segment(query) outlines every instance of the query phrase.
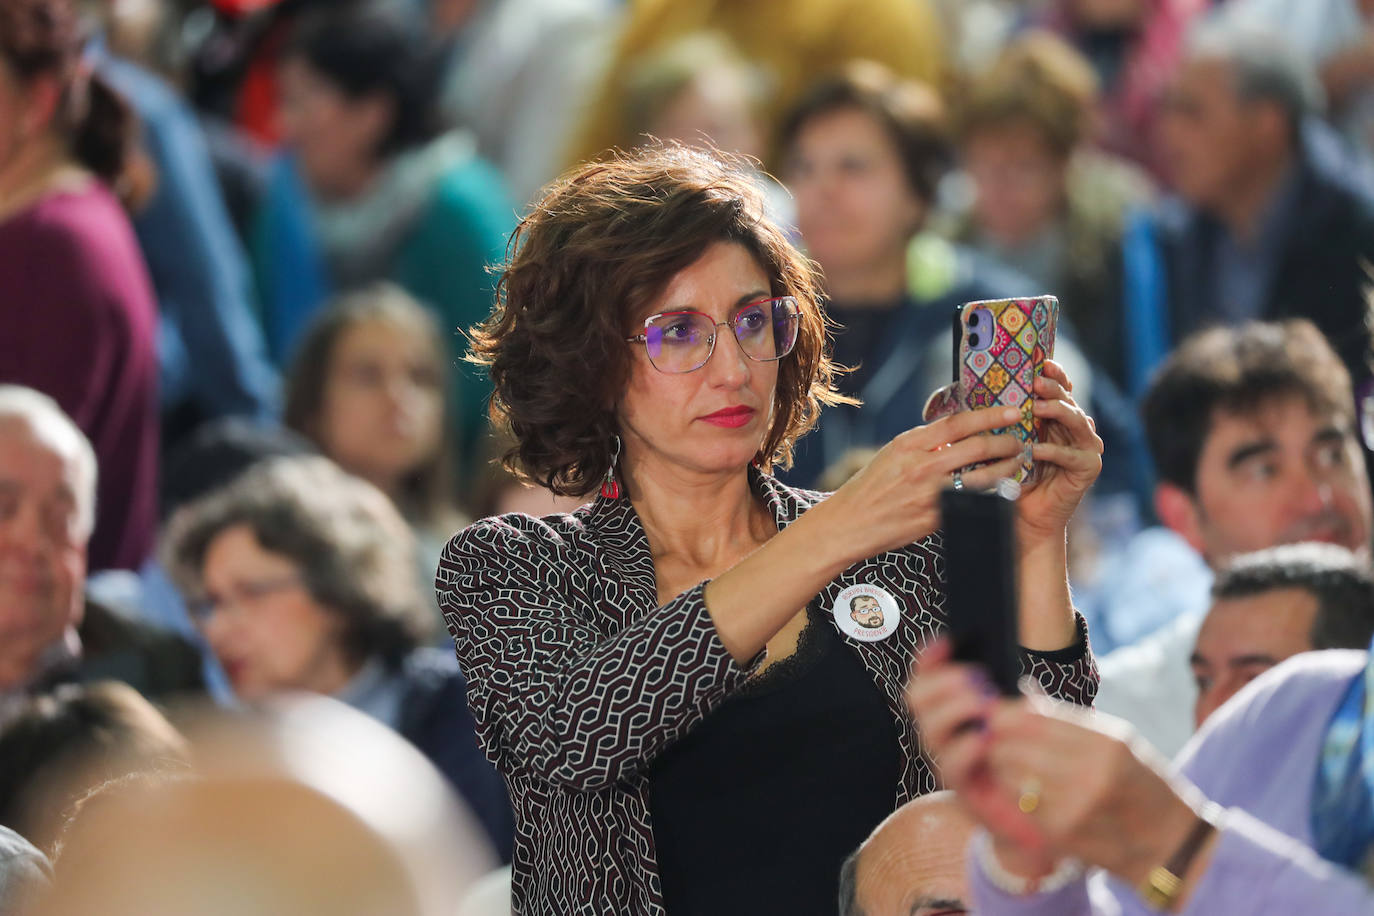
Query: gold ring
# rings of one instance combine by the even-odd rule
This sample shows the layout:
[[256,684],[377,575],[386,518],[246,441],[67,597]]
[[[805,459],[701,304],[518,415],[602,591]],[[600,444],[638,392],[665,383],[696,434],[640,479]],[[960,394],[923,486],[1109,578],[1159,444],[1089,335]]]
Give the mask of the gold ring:
[[1028,815],[1034,813],[1039,807],[1041,800],[1041,787],[1040,782],[1032,777],[1025,780],[1021,786],[1021,793],[1017,801],[1018,808],[1023,813]]

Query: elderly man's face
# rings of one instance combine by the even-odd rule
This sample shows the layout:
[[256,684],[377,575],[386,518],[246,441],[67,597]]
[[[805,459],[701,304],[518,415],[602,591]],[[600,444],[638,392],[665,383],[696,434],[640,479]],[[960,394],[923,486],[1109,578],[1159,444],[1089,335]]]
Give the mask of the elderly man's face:
[[974,825],[948,792],[939,792],[910,801],[886,820],[864,844],[857,866],[855,903],[866,916],[953,916],[969,912],[965,852]]
[[1264,119],[1272,113],[1270,104],[1238,98],[1230,69],[1225,63],[1206,59],[1186,62],[1177,69],[1160,108],[1158,140],[1168,176],[1178,193],[1191,204],[1206,209],[1224,208],[1256,168],[1257,159],[1274,138]]
[[76,467],[20,420],[0,420],[0,660],[0,688],[24,680],[32,673],[22,668],[61,636],[66,627],[79,622],[86,566],[87,532],[83,530],[77,500],[79,483]]

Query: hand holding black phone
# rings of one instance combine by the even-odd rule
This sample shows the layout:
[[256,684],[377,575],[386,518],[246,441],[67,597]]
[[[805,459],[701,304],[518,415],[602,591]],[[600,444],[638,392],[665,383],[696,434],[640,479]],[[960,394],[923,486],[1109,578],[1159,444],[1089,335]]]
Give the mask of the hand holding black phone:
[[945,606],[955,660],[981,665],[1000,693],[1011,696],[1019,695],[1020,666],[1017,603],[1014,504],[997,493],[945,490],[941,495],[942,531],[945,551],[946,595]]

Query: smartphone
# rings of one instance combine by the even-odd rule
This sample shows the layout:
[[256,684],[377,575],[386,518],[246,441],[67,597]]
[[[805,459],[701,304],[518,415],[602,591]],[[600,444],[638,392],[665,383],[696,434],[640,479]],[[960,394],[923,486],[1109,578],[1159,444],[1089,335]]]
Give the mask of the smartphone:
[[940,494],[946,578],[945,605],[954,659],[982,666],[999,692],[1009,696],[1019,695],[1020,666],[1015,552],[1014,503],[1000,494],[947,489]]
[[1013,479],[1019,484],[1033,480],[1034,468],[1030,446],[1039,439],[1040,423],[1032,414],[1033,383],[1043,372],[1045,360],[1053,356],[1059,306],[1056,296],[1044,295],[1026,298],[974,301],[957,307],[953,326],[955,409],[964,410],[996,406],[1011,406],[1021,409],[1021,419],[1016,425],[992,431],[1015,434],[1024,444],[1022,466]]

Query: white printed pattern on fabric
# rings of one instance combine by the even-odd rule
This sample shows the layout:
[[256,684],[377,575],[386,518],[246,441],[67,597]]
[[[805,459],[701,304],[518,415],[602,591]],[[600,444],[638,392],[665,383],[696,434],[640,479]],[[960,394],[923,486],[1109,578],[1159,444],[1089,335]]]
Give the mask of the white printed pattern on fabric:
[[[520,916],[617,913],[664,914],[648,802],[647,764],[718,705],[751,671],[736,665],[717,637],[698,584],[660,608],[647,537],[629,500],[602,498],[572,514],[538,519],[518,514],[482,520],[459,533],[443,551],[435,583],[466,679],[482,746],[508,781],[516,820],[512,904]],[[917,649],[943,630],[943,561],[938,535],[854,565],[816,597],[829,608],[845,588],[860,582],[878,586],[901,602],[900,624],[890,637],[870,644],[846,638],[888,702],[902,755],[901,781],[894,789],[894,806],[938,787],[905,707],[905,687]],[[1088,705],[1096,692],[1097,672],[1090,653],[1064,663],[1023,651],[1022,669],[1052,695]],[[793,489],[751,469],[753,489],[783,528],[825,496]]]

